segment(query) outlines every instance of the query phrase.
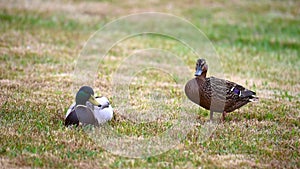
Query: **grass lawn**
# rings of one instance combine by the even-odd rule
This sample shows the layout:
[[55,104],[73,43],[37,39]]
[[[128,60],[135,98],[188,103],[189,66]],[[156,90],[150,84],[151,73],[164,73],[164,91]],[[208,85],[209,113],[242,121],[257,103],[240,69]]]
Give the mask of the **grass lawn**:
[[[86,2],[75,0],[63,1],[0,1],[0,85],[1,89],[0,100],[0,168],[160,168],[300,168],[300,28],[300,2],[296,0],[286,1],[249,1],[237,0],[228,2],[223,0],[194,2],[170,1],[159,1],[141,2],[136,0],[125,2],[90,0]],[[63,124],[67,108],[74,100],[72,75],[76,67],[76,60],[86,42],[93,33],[110,21],[129,14],[150,11],[170,13],[186,19],[198,27],[212,43],[219,57],[223,72],[223,77],[256,91],[261,102],[247,105],[238,110],[228,114],[224,123],[220,123],[210,137],[204,141],[199,141],[203,122],[209,119],[209,112],[199,107],[191,107],[195,123],[185,137],[171,149],[159,155],[141,158],[132,158],[115,155],[107,151],[91,138],[81,129],[68,129]],[[181,107],[179,100],[184,97],[184,94],[169,75],[151,68],[136,73],[129,86],[131,98],[129,104],[142,112],[149,109],[149,101],[146,96],[157,93],[164,93],[168,98],[158,98],[166,104],[156,103],[152,107],[165,111],[158,114],[162,119],[155,119],[148,123],[139,123],[127,120],[120,114],[120,110],[116,109],[116,118],[109,123],[118,133],[131,137],[150,137],[155,136],[169,129],[171,125],[164,119],[177,119],[179,115],[173,112]],[[122,67],[121,63],[136,50],[148,48],[161,48],[178,53],[183,56],[183,60],[190,72],[194,70],[195,61],[192,53],[171,39],[153,35],[125,39],[122,43],[115,45],[108,53],[106,59],[101,60],[94,86],[96,91],[112,100],[112,106],[117,107],[120,103],[113,101],[114,96],[111,85],[114,79],[113,72]],[[210,75],[219,76],[213,69],[209,69]],[[193,78],[193,73],[181,76]]]

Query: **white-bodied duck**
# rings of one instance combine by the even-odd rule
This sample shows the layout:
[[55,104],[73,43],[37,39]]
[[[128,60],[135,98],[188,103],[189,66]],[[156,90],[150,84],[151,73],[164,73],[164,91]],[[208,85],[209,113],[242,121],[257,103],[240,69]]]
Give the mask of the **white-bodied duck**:
[[92,125],[97,126],[106,122],[112,119],[113,115],[113,109],[110,104],[107,98],[105,97],[96,97],[94,96],[94,92],[92,88],[88,86],[82,86],[79,90],[76,95],[75,102],[69,108],[66,114],[65,119],[65,126],[69,126],[74,125],[78,126],[80,122],[84,125],[88,125],[88,124]]

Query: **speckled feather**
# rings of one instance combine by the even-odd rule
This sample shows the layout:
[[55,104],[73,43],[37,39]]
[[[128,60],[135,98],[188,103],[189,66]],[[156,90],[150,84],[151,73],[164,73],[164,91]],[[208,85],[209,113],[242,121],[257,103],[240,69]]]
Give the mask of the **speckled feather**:
[[[249,102],[249,99],[253,98],[253,95],[255,95],[255,92],[248,90],[241,86],[235,83],[225,80],[213,77],[207,78],[195,78],[191,80],[187,83],[185,91],[189,99],[195,103],[208,110],[211,110],[215,112],[221,112],[225,111],[227,112],[231,112],[241,107]],[[195,88],[195,82],[192,81],[196,81],[197,86],[196,86],[198,93],[195,93],[195,91],[192,91],[191,88]]]

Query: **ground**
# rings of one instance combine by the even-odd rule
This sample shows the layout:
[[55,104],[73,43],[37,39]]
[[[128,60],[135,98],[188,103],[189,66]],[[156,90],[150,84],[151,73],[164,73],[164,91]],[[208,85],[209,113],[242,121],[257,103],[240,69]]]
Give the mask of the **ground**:
[[[228,1],[165,1],[100,1],[92,0],[85,2],[77,0],[53,1],[35,1],[0,1],[0,65],[0,85],[1,89],[0,102],[0,165],[4,168],[25,168],[29,167],[40,168],[122,168],[300,168],[300,150],[299,145],[300,137],[300,116],[299,112],[300,102],[300,28],[300,1],[244,1],[240,0]],[[223,123],[218,124],[210,137],[204,141],[199,141],[202,125],[209,117],[208,111],[198,107],[192,107],[195,123],[185,137],[169,151],[155,156],[139,158],[131,158],[114,155],[100,146],[81,129],[68,129],[63,124],[65,113],[68,107],[74,100],[72,75],[80,52],[91,35],[110,21],[129,14],[148,11],[165,12],[184,18],[199,28],[212,43],[218,56],[223,70],[222,77],[240,84],[255,91],[260,98],[259,103],[251,103],[228,115]],[[130,85],[131,98],[130,103],[135,108],[143,110],[148,108],[148,100],[143,100],[144,96],[157,90],[173,99],[167,99],[165,107],[160,108],[171,114],[161,114],[163,119],[156,119],[149,123],[137,123],[125,119],[116,108],[116,118],[109,123],[118,132],[125,135],[150,137],[165,131],[170,124],[161,122],[166,118],[175,119],[179,117],[171,111],[181,107],[177,102],[184,95],[168,76],[156,70],[147,69],[136,74]],[[118,103],[113,101],[111,82],[113,78],[110,73],[117,69],[121,60],[136,49],[165,47],[166,50],[181,52],[184,56],[183,61],[192,73],[196,62],[190,53],[171,40],[151,35],[133,38],[116,45],[109,51],[107,59],[103,60],[99,66],[95,89],[112,100],[112,105],[116,107]],[[208,75],[221,76],[210,67]],[[193,73],[184,76],[193,78]]]

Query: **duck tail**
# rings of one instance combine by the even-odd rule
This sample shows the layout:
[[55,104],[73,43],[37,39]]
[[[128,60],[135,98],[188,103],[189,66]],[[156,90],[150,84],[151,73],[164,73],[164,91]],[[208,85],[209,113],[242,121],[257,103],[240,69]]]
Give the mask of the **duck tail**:
[[259,101],[259,98],[255,96],[257,94],[253,91],[249,90],[246,90],[241,93],[241,97],[248,97],[250,102],[255,102]]
[[251,97],[255,95],[256,95],[256,93],[250,90],[249,90],[245,89],[247,90],[241,91],[241,97]]
[[250,103],[251,102],[255,102],[259,100],[259,98],[255,96],[257,94],[253,91],[249,90],[246,89],[246,90],[240,92],[240,97],[245,98],[249,98]]

